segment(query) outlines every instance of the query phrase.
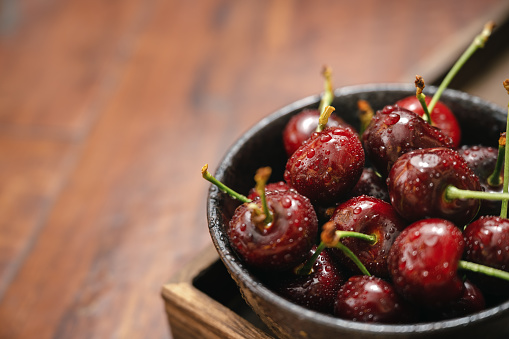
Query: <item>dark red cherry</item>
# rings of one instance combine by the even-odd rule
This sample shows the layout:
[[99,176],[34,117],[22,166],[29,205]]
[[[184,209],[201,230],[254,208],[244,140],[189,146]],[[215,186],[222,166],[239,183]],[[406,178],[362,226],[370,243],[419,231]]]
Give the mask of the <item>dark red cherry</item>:
[[415,150],[402,155],[394,164],[390,172],[387,182],[391,203],[399,214],[408,221],[414,221],[426,218],[441,218],[449,220],[460,226],[465,225],[474,218],[479,208],[479,199],[448,199],[445,194],[448,186],[452,186],[462,189],[476,191],[481,191],[481,187],[478,179],[460,155],[454,150],[442,147]]
[[[468,165],[478,177],[483,191],[501,193],[503,188],[503,175],[501,171],[499,185],[491,185],[488,183],[488,179],[494,171],[497,162],[498,154],[498,150],[492,147],[475,145],[471,146],[464,145],[458,149],[458,153],[464,158]],[[501,207],[501,202],[494,200],[482,200],[479,215],[496,215],[500,213]]]
[[435,308],[448,304],[458,299],[463,295],[464,285],[457,273],[458,265],[463,253],[464,245],[463,235],[459,228],[449,221],[441,219],[424,219],[416,222],[406,228],[396,239],[390,251],[388,259],[389,270],[396,290],[406,298],[419,304]]
[[[314,133],[317,128],[320,114],[317,109],[305,109],[292,117],[286,125],[283,131],[283,143],[286,152],[289,158],[302,144],[306,140]],[[355,129],[339,117],[333,113],[328,119],[327,127],[331,127],[340,126],[349,127],[353,130]]]
[[[332,314],[337,293],[341,285],[345,282],[347,278],[330,256],[328,249],[324,249],[318,256],[309,274],[298,274],[293,271],[287,272],[284,276],[280,276],[268,283],[277,293],[301,306],[324,313]],[[317,250],[315,245],[310,252],[310,256]]]
[[364,275],[351,277],[345,284],[340,287],[335,304],[334,313],[337,317],[355,321],[373,323],[406,323],[416,320],[416,312],[406,301],[397,294],[393,286],[387,282],[377,277]]
[[292,190],[280,192],[267,192],[266,197],[267,205],[273,216],[273,221],[267,224],[260,220],[255,210],[262,210],[261,198],[248,203],[244,203],[237,208],[228,226],[227,233],[231,246],[248,265],[265,270],[279,270],[292,268],[300,264],[307,256],[317,237],[318,227],[316,214],[309,200],[305,197]]
[[[336,226],[336,230],[357,232],[376,236],[375,244],[371,244],[365,240],[351,237],[342,238],[341,242],[355,254],[370,273],[376,276],[384,278],[389,276],[387,265],[387,257],[390,249],[395,239],[408,224],[400,217],[389,203],[373,197],[363,195],[351,199],[339,205],[335,210],[330,220]],[[340,262],[354,272],[358,272],[358,268],[354,262],[344,255],[340,249],[332,248],[331,252]]]
[[388,202],[390,201],[388,192],[385,180],[380,177],[373,168],[364,168],[360,178],[355,186],[352,190],[350,194],[351,197],[366,195],[374,197]]
[[367,157],[379,173],[384,177],[386,177],[395,161],[403,154],[412,150],[424,148],[441,147],[452,147],[451,139],[436,127],[432,126],[423,120],[420,116],[413,112],[397,106],[387,106],[377,112],[364,132],[362,138]]
[[486,302],[483,294],[480,289],[467,279],[462,283],[464,284],[463,295],[459,299],[452,302],[437,309],[432,309],[430,318],[433,320],[440,320],[451,319],[465,316],[482,311],[486,308]]
[[[460,146],[461,138],[461,129],[458,121],[450,109],[442,101],[438,101],[430,114],[433,126],[435,126],[452,139],[452,147],[456,148]],[[416,113],[422,117],[425,115],[424,109],[416,96],[409,96],[398,101],[394,104],[400,107],[405,108]],[[428,106],[432,98],[427,96],[424,100]]]
[[[265,186],[265,190],[266,192],[275,191],[286,191],[292,188],[284,181],[280,181],[278,182],[269,183]],[[249,192],[247,198],[253,200],[259,197],[259,195],[256,189],[256,187],[253,187]]]
[[311,200],[313,204],[325,206],[332,206],[348,194],[358,181],[364,167],[365,156],[363,148],[357,135],[352,129],[341,127],[331,127],[320,132],[316,132],[302,145],[293,154],[287,162],[284,177],[285,181],[293,188]]
[[[509,271],[509,220],[495,216],[484,216],[468,225],[463,232],[466,245],[465,259],[469,261],[506,271]],[[472,275],[472,277],[482,290],[489,294],[500,295],[509,295],[509,282],[483,275]]]

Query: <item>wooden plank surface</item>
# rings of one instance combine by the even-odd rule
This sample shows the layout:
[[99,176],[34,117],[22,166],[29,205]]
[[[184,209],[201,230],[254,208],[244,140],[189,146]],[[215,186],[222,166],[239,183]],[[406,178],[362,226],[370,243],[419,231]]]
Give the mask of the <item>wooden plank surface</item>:
[[333,68],[335,87],[372,82],[406,82],[420,60],[430,60],[437,53],[445,53],[440,63],[449,63],[451,57],[438,42],[459,35],[482,17],[508,6],[506,0],[466,1],[234,1],[230,0],[190,1],[135,0],[117,1],[74,1],[52,0],[43,2],[4,0],[0,3],[0,268],[0,338],[171,338],[160,293],[162,285],[210,242],[205,218],[205,198],[208,186],[200,177],[199,170],[206,161],[214,169],[228,146],[260,118],[294,100],[322,91],[321,67],[327,63]]

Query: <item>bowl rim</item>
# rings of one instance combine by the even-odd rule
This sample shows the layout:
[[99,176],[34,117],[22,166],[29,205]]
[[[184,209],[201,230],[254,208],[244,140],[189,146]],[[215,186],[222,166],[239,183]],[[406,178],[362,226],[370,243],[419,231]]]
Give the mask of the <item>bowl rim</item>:
[[[219,253],[226,251],[226,255],[219,255],[222,261],[237,284],[243,284],[255,295],[266,303],[273,304],[294,315],[298,319],[308,319],[319,325],[326,326],[330,328],[342,328],[366,334],[392,334],[396,335],[436,333],[466,326],[474,322],[481,322],[492,318],[505,316],[509,315],[509,300],[498,305],[470,315],[452,319],[411,324],[387,324],[358,322],[339,318],[334,316],[313,311],[292,302],[279,295],[262,284],[244,265],[229,246],[228,242],[225,237],[220,237],[220,231],[213,228],[220,212],[213,205],[221,191],[211,184],[207,199],[207,218],[212,240],[216,249]],[[317,105],[321,98],[321,94],[315,94],[295,101],[277,110],[261,119],[239,137],[227,151],[216,170],[215,175],[221,181],[234,155],[240,150],[245,142],[267,125],[285,115],[313,105]],[[415,86],[407,83],[373,83],[347,86],[341,87],[334,90],[335,101],[344,96],[376,91],[407,92],[415,91]],[[461,91],[448,88],[444,90],[443,97],[454,99],[468,100],[486,107],[501,114],[506,114],[501,107],[479,97]],[[434,86],[426,86],[426,93],[434,93],[438,88]],[[233,260],[225,260],[224,256],[235,259]]]

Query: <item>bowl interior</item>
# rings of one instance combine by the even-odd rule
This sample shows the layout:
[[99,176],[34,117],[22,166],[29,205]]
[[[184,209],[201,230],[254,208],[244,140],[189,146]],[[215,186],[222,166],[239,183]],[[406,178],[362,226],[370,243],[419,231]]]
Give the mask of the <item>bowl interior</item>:
[[[328,334],[346,334],[358,337],[370,337],[374,333],[378,337],[385,333],[390,337],[402,337],[411,334],[447,333],[471,324],[491,323],[490,328],[500,322],[500,326],[504,326],[503,319],[509,316],[509,301],[472,316],[433,323],[410,325],[384,325],[364,324],[347,321],[307,310],[280,297],[264,286],[258,277],[248,269],[230,248],[225,231],[225,226],[229,221],[239,203],[218,190],[215,186],[211,186],[208,198],[207,215],[211,238],[223,262],[240,289],[245,299],[267,324],[281,336],[292,336],[292,327],[281,323],[294,317],[302,327],[318,325]],[[282,141],[282,130],[291,117],[305,108],[316,108],[321,98],[317,95],[302,99],[287,106],[264,118],[239,138],[227,152],[216,171],[215,175],[219,180],[240,193],[246,194],[254,184],[253,177],[258,167],[271,166],[273,170],[271,181],[282,180],[283,173],[287,158]],[[462,144],[472,145],[479,144],[497,146],[499,134],[505,130],[506,113],[502,108],[462,92],[447,89],[440,99],[451,108],[460,123],[462,130]],[[359,126],[357,103],[360,99],[367,100],[375,111],[395,102],[403,97],[415,95],[415,86],[399,84],[375,84],[370,85],[346,87],[336,90],[333,105],[336,109],[335,113],[354,126]],[[437,88],[427,87],[425,93],[430,96]],[[271,310],[279,312],[280,316],[268,314]]]

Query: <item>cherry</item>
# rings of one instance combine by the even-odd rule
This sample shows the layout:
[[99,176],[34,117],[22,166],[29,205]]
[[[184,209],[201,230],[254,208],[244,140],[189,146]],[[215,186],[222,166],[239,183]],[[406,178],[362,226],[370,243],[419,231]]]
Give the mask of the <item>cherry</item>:
[[406,228],[396,239],[390,251],[388,258],[388,264],[393,283],[397,291],[409,300],[429,308],[439,309],[459,300],[464,294],[464,283],[457,273],[457,269],[480,273],[509,281],[509,272],[468,261],[460,260],[465,247],[465,243],[462,232],[452,222],[442,219],[432,218],[417,221]]
[[[305,109],[292,117],[286,125],[283,131],[283,143],[286,152],[289,158],[302,144],[306,140],[316,131],[320,115],[319,109]],[[336,115],[332,113],[327,124],[330,127],[337,126],[350,127],[353,131],[354,128]]]
[[416,316],[417,312],[402,298],[397,294],[393,286],[389,283],[377,277],[364,275],[350,277],[346,283],[341,286],[338,292],[334,308],[334,314],[340,318],[363,322],[376,323],[407,323],[416,320]]
[[[503,184],[503,176],[501,172],[503,165],[505,142],[505,135],[503,139],[504,144],[500,146],[498,151],[492,147],[476,145],[474,146],[463,146],[458,149],[458,153],[464,158],[468,165],[478,177],[483,191],[501,193]],[[478,215],[495,215],[500,213],[501,205],[501,201],[485,200],[480,203],[482,204]]]
[[208,172],[208,165],[202,167],[202,177],[216,185],[231,196],[243,202],[236,209],[227,227],[226,232],[231,246],[244,262],[250,266],[263,270],[281,270],[293,268],[305,260],[316,239],[318,231],[318,223],[316,214],[309,199],[293,190],[265,192],[265,185],[272,170],[268,167],[259,169],[255,175],[256,187],[259,197],[253,200],[235,192],[221,183]]
[[428,124],[419,116],[415,113],[406,109],[396,106],[387,106],[377,112],[364,132],[362,138],[365,149],[366,155],[378,172],[384,177],[386,177],[395,161],[403,154],[412,150],[423,148],[440,147],[452,147],[452,143],[450,138],[437,128]]
[[[323,73],[325,80],[324,89],[324,93],[320,102],[318,109],[305,109],[293,116],[288,122],[283,130],[283,145],[289,158],[302,144],[306,140],[311,136],[313,132],[322,130],[324,126],[319,126],[319,118],[327,106],[331,105],[334,97],[333,88],[331,78],[332,70],[328,67],[324,67]],[[328,121],[326,124],[328,127],[339,126],[354,128],[336,115],[333,114],[328,117]]]
[[[485,265],[506,271],[509,271],[509,220],[505,218],[501,218],[497,216],[484,216],[468,225],[463,232],[466,245],[465,259],[469,261]],[[475,280],[487,293],[501,295],[505,295],[509,294],[509,284],[505,281],[485,276],[475,276]]]
[[[265,190],[266,192],[273,191],[286,191],[292,188],[285,182],[283,181],[279,181],[277,182],[269,183],[265,186]],[[253,200],[259,197],[259,195],[256,189],[256,187],[253,187],[249,192],[247,198],[251,200]]]
[[[279,294],[295,303],[310,309],[324,313],[332,314],[337,293],[340,287],[346,280],[346,276],[332,259],[327,249],[323,250],[319,250],[316,258],[311,257],[309,260],[313,260],[313,264],[309,272],[301,273],[297,269],[287,273],[281,277],[279,276],[275,279],[270,280],[269,285]],[[310,251],[310,255],[317,253],[317,245]]]
[[301,194],[307,197],[315,204],[327,206],[333,205],[348,194],[358,181],[363,170],[365,158],[364,152],[358,136],[352,129],[343,127],[329,127],[320,132],[316,132],[302,145],[296,150],[287,162],[284,174],[284,180]]
[[460,196],[454,196],[449,194],[452,186],[464,190],[480,191],[481,187],[478,179],[460,155],[454,150],[442,147],[436,148],[415,150],[402,155],[394,164],[387,180],[388,188],[392,205],[401,216],[410,222],[426,218],[443,218],[451,221],[460,226],[464,225],[473,219],[479,208],[479,199],[456,199]]
[[435,320],[440,320],[451,319],[465,316],[482,311],[486,308],[486,302],[482,291],[468,279],[463,281],[464,286],[462,295],[459,299],[452,302],[437,309],[432,310],[429,315],[430,319]]
[[[349,248],[359,259],[370,273],[376,276],[384,278],[389,277],[387,265],[387,257],[390,249],[395,239],[407,225],[405,221],[401,219],[394,209],[389,203],[373,197],[363,195],[351,199],[339,205],[335,210],[330,220],[335,225],[335,230],[364,233],[375,237],[375,242],[371,243],[361,239],[351,237],[347,237],[342,240],[343,245]],[[338,249],[331,249],[332,254],[345,266],[354,271],[358,271],[357,267],[354,262],[344,255],[344,253]]]
[[376,173],[374,169],[367,167],[365,167],[357,183],[354,187],[350,193],[350,196],[353,197],[364,195],[368,195],[388,202],[390,201],[389,195],[385,181]]
[[[461,129],[458,121],[450,109],[442,102],[438,101],[434,108],[430,113],[431,117],[432,125],[440,129],[443,133],[451,138],[453,148],[459,147],[461,139]],[[410,96],[399,100],[394,104],[400,107],[407,109],[416,113],[423,118],[425,115],[424,109],[418,99],[414,96]],[[426,96],[425,102],[429,105],[432,99]]]
[[388,265],[396,290],[406,298],[419,304],[436,308],[450,303],[462,297],[464,287],[462,281],[457,274],[458,263],[462,256],[464,247],[463,233],[451,222],[440,219],[427,219],[418,221],[407,227],[396,239],[390,251],[388,258]]

